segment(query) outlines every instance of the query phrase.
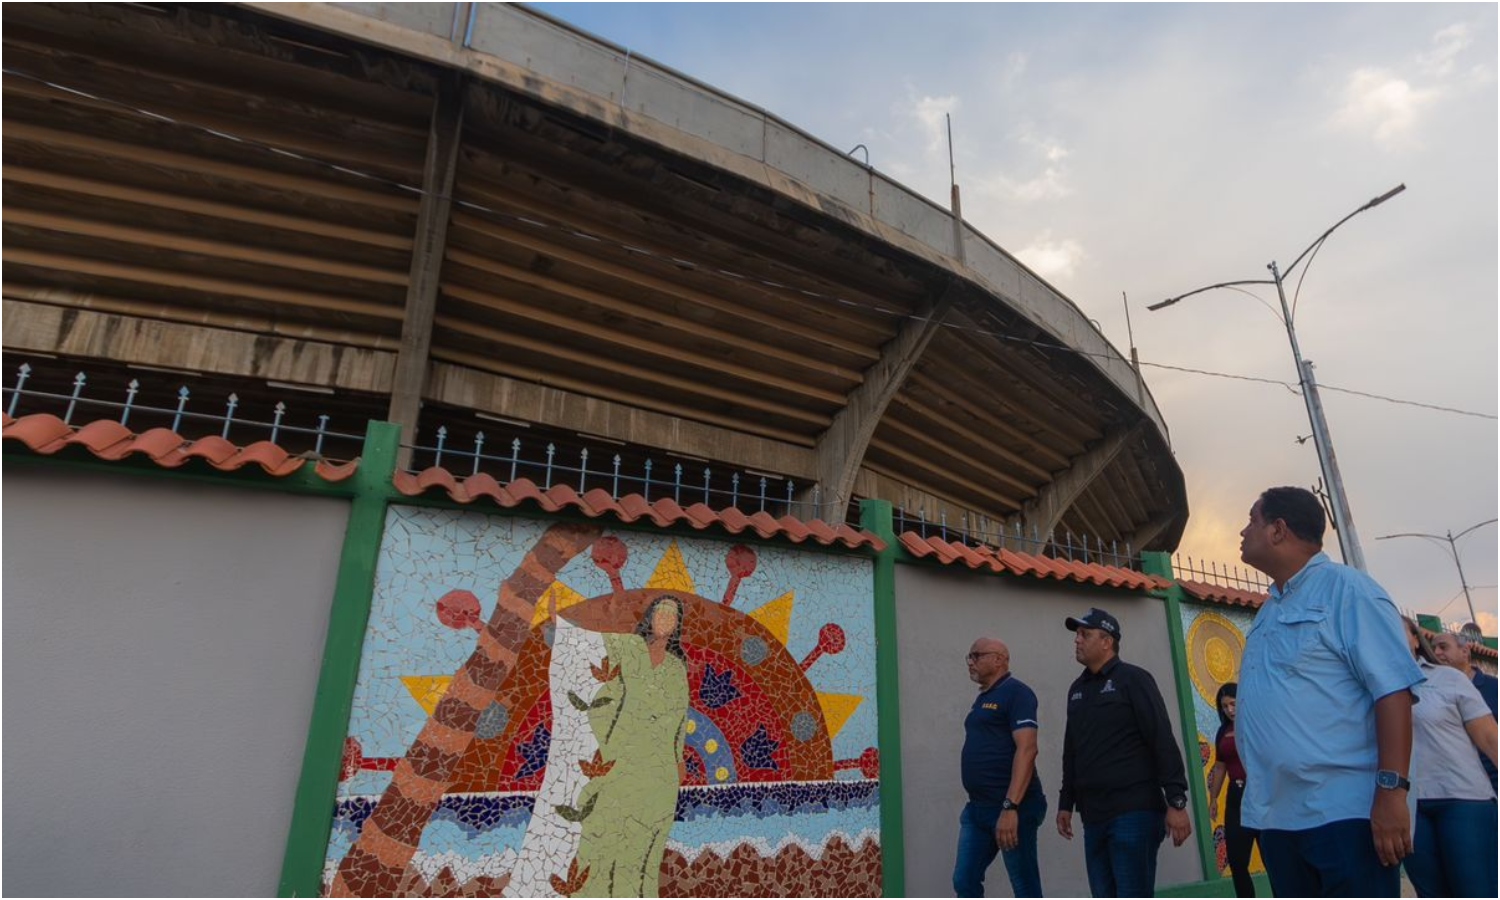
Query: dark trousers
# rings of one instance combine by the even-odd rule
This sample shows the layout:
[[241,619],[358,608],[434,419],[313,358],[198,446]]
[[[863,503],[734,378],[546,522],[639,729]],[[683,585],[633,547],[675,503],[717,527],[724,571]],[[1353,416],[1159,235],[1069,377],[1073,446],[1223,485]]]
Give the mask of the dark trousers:
[[1413,854],[1403,862],[1418,897],[1491,897],[1497,894],[1497,805],[1495,800],[1480,801],[1431,799],[1418,801]]
[[1331,823],[1311,829],[1293,831],[1266,829],[1259,833],[1259,845],[1275,897],[1400,897],[1400,866],[1382,866],[1375,849],[1370,819],[1351,819]]
[[1165,813],[1152,811],[1125,812],[1103,822],[1084,823],[1084,846],[1087,872],[1092,897],[1153,897],[1158,851],[1165,835]]
[[1255,889],[1249,870],[1252,851],[1258,835],[1257,830],[1242,827],[1240,813],[1244,790],[1243,783],[1231,780],[1227,787],[1225,802],[1224,829],[1227,858],[1237,897],[1255,897]]
[[986,871],[998,853],[1002,855],[1014,897],[1043,897],[1039,869],[1037,843],[1038,832],[1046,817],[1047,801],[1039,791],[1023,800],[1018,809],[1018,846],[1009,851],[1000,851],[995,839],[995,830],[1000,811],[998,806],[967,804],[961,814],[959,842],[953,878],[956,897],[983,897]]

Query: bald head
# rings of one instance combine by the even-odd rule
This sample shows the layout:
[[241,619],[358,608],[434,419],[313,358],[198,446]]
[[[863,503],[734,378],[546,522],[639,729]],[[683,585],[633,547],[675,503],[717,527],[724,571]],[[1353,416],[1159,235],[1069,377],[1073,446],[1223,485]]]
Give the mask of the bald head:
[[981,691],[987,690],[1009,671],[1009,651],[1005,644],[997,638],[989,637],[981,637],[972,643],[967,659],[969,677],[979,685]]

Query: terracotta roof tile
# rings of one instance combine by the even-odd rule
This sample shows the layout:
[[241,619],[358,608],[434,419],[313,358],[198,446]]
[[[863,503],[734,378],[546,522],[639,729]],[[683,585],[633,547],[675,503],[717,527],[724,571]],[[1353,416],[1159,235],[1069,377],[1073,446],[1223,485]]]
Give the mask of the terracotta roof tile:
[[843,524],[831,525],[817,520],[805,521],[792,516],[776,518],[761,510],[750,515],[734,507],[717,510],[698,502],[685,509],[669,497],[651,501],[636,493],[617,498],[597,487],[581,495],[568,485],[555,485],[546,491],[524,478],[502,485],[483,473],[460,479],[442,468],[430,468],[419,473],[397,472],[393,477],[394,488],[408,496],[417,496],[439,489],[453,501],[468,504],[485,498],[507,509],[529,503],[551,513],[572,509],[592,518],[608,515],[628,523],[645,519],[661,527],[684,525],[700,530],[716,527],[735,535],[750,529],[764,539],[778,538],[800,543],[810,540],[823,545],[841,545],[851,548],[869,547],[877,551],[885,550],[885,543],[875,535]]
[[[137,434],[113,420],[95,420],[76,429],[51,414],[33,414],[14,419],[4,415],[0,439],[21,442],[34,452],[50,456],[70,446],[83,446],[97,458],[108,461],[118,461],[140,454],[165,468],[175,468],[199,458],[220,471],[234,471],[255,464],[272,477],[284,477],[301,469],[307,460],[291,455],[275,444],[263,441],[241,447],[217,436],[189,440],[168,429],[158,428]],[[342,464],[319,460],[314,471],[318,476],[330,481],[343,481],[357,471],[358,459]]]
[[1022,553],[1006,548],[994,548],[986,546],[970,546],[958,541],[946,541],[937,537],[924,537],[915,532],[905,532],[899,538],[901,545],[916,558],[933,558],[946,565],[960,562],[973,569],[986,569],[993,572],[1094,584],[1138,590],[1168,588],[1172,582],[1160,577],[1146,574],[1127,568],[1058,559]]
[[1185,592],[1198,600],[1257,609],[1265,602],[1267,594],[1198,581],[1178,579],[1178,583]]

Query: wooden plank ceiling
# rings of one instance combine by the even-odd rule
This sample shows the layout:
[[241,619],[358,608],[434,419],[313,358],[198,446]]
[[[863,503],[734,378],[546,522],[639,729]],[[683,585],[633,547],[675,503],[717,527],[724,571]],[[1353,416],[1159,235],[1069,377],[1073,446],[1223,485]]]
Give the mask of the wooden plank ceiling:
[[[61,330],[48,351],[262,378],[274,372],[217,370],[191,348],[207,329],[254,337],[267,359],[288,350],[387,358],[400,344],[428,136],[436,98],[450,73],[373,48],[227,6],[8,4],[4,7],[4,289],[8,324],[58,308],[108,324],[148,319],[180,330],[180,338],[127,345],[100,337],[85,352]],[[431,361],[514,383],[542,385],[619,409],[645,411],[759,440],[802,461],[900,328],[953,278],[816,210],[492,84],[462,83],[463,127],[431,346]],[[1013,517],[1110,432],[1139,423],[1142,413],[1096,370],[971,284],[877,426],[858,485],[901,505],[944,506],[997,520]],[[1154,547],[1174,547],[1187,516],[1181,474],[1156,429],[1144,427],[1068,508],[1058,527],[1111,540],[1146,536]],[[391,391],[387,365],[358,383],[333,361],[306,380],[369,397]]]

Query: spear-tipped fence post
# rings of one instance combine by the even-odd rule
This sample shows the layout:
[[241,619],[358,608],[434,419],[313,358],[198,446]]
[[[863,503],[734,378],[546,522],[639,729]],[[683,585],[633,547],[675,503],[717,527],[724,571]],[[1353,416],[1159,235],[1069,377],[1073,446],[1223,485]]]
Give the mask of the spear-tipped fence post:
[[556,450],[555,443],[548,442],[546,449],[545,482],[543,489],[546,490],[552,488],[552,480],[555,454]]
[[681,463],[676,463],[674,467],[674,492],[673,496],[674,502],[680,505],[681,501],[681,492],[683,471],[683,467]]
[[231,393],[227,400],[225,419],[223,428],[220,437],[227,440],[232,423],[235,411],[239,404],[239,399],[236,393]]
[[29,363],[23,362],[18,370],[17,383],[13,390],[11,399],[7,411],[7,415],[13,418],[17,408],[17,404],[23,390],[24,386],[29,377],[32,370]]
[[613,455],[613,467],[611,496],[618,499],[620,495],[620,473],[622,461],[620,454]]
[[585,491],[589,453],[588,447],[585,447],[580,450],[580,468],[578,486],[577,491],[581,496]]
[[[813,518],[818,519],[822,518],[821,501],[821,483],[815,483],[812,492]],[[828,521],[832,521],[833,517],[830,510]],[[903,508],[901,514],[904,521],[905,512]]]
[[139,380],[134,378],[127,384],[127,393],[126,400],[121,413],[120,425],[124,426],[128,424],[128,419],[135,399],[139,391]]
[[190,396],[190,392],[186,384],[179,387],[178,396],[178,401],[173,420],[171,429],[175,434],[178,430],[185,411],[185,407]]
[[792,480],[788,479],[787,483],[786,498],[786,512],[790,515],[792,511],[792,506],[795,486]]
[[710,467],[704,467],[704,479],[703,483],[704,493],[704,505],[711,505],[711,495],[710,491],[711,475]]
[[80,396],[87,379],[86,374],[80,370],[75,377],[73,384],[73,389],[68,406],[65,413],[64,420],[64,424],[71,424],[71,419]]
[[731,478],[731,507],[738,508],[741,476],[739,472],[734,472]]
[[759,511],[764,512],[766,508],[768,481],[766,477],[762,476],[759,480]]
[[473,464],[470,476],[477,475],[481,464],[482,454],[482,450],[486,437],[483,431],[477,431],[474,439]]
[[643,497],[648,503],[650,500],[650,492],[653,463],[651,459],[647,458],[644,464],[644,478]]
[[[314,453],[321,457],[324,442],[327,432],[327,427],[330,420],[330,416],[326,414],[318,415],[318,428],[316,434]],[[186,399],[186,388],[184,386],[182,395],[183,403]]]
[[512,454],[509,478],[509,482],[515,482],[517,478],[519,460],[519,456],[521,449],[521,441],[518,437],[514,437],[511,443]]
[[441,468],[443,455],[448,431],[446,425],[439,427],[437,431],[437,437],[435,453],[434,467]]
[[282,420],[286,412],[286,404],[282,401],[278,401],[273,410],[274,414],[270,437],[270,443],[275,444],[278,438]]

